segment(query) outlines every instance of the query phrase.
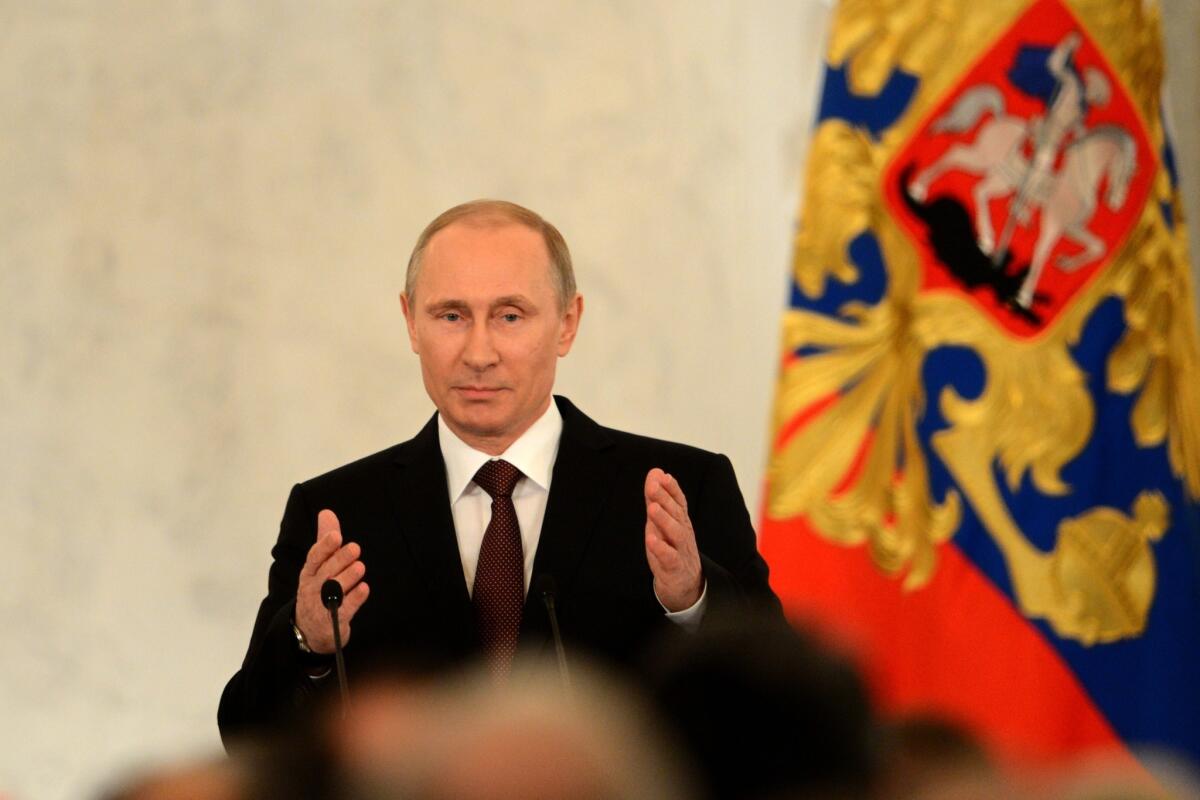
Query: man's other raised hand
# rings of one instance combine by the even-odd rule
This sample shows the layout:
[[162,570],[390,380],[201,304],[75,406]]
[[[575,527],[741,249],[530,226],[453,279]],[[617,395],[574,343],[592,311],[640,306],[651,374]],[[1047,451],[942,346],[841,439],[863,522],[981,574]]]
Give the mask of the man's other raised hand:
[[339,521],[333,511],[326,509],[318,513],[316,541],[310,549],[300,573],[295,608],[295,623],[303,634],[310,649],[317,653],[329,654],[334,652],[334,642],[329,612],[322,603],[321,586],[327,579],[334,578],[342,585],[344,599],[339,612],[340,633],[343,644],[349,641],[351,621],[368,597],[369,587],[363,579],[366,567],[360,559],[362,549],[355,541],[344,545]]
[[659,468],[653,468],[647,475],[644,488],[647,518],[645,530],[646,556],[654,578],[654,590],[661,604],[670,612],[685,611],[700,599],[703,588],[703,578],[700,558],[694,532],[687,509],[687,501],[676,480]]

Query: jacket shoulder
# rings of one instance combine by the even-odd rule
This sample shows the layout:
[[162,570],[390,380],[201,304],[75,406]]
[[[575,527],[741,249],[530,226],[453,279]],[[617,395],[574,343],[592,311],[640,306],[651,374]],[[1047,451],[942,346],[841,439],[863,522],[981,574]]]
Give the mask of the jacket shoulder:
[[309,489],[325,488],[356,483],[365,477],[377,474],[393,465],[407,443],[395,445],[340,466],[301,482],[302,486]]
[[442,463],[438,446],[435,420],[431,420],[416,436],[409,440],[386,448],[301,482],[299,486],[307,493],[352,493],[376,487],[380,481],[391,481],[395,477],[397,470],[407,464],[419,464],[425,462]]
[[635,462],[658,461],[696,465],[724,462],[728,461],[724,456],[695,446],[620,430],[599,424],[582,412],[564,397],[556,397],[564,422],[564,437],[569,436],[597,450],[610,450],[621,459]]
[[723,459],[723,455],[691,445],[628,432],[602,426],[601,429],[611,442],[615,449],[622,453],[637,457],[663,458],[676,461],[700,463]]

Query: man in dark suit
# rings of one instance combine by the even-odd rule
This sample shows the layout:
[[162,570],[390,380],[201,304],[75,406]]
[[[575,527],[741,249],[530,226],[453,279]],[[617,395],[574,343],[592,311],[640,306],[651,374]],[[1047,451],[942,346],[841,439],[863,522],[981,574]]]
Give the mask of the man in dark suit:
[[218,715],[223,737],[285,720],[327,686],[333,630],[319,596],[322,583],[334,577],[346,594],[340,617],[348,673],[359,674],[375,666],[434,671],[481,656],[501,679],[518,651],[536,653],[550,642],[545,595],[552,592],[566,649],[627,667],[651,638],[663,632],[694,629],[716,608],[765,604],[772,614],[779,612],[732,467],[725,456],[603,428],[564,398],[552,398],[556,361],[571,349],[583,310],[566,245],[556,228],[528,209],[498,201],[479,201],[450,209],[425,228],[413,252],[401,301],[413,350],[420,358],[424,384],[438,412],[414,439],[295,486],[287,504],[264,598],[242,668],[226,685]]

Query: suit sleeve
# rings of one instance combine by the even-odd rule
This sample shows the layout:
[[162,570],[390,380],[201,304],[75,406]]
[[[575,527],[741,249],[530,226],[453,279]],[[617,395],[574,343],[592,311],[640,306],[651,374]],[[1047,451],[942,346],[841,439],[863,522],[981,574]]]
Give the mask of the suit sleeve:
[[230,680],[223,691],[218,710],[218,726],[226,748],[241,735],[279,724],[307,706],[317,687],[307,673],[317,657],[304,655],[299,649],[292,628],[292,622],[299,574],[316,536],[316,513],[307,501],[303,486],[298,484],[291,491],[282,520],[279,537],[272,551],[273,561],[269,571],[268,591],[259,608],[248,649],[241,668]]
[[731,613],[757,612],[782,618],[781,604],[768,585],[768,567],[758,552],[755,532],[731,463],[725,455],[717,455],[711,461],[696,499],[689,498],[689,513],[695,531],[708,593],[708,608],[705,613],[705,620]]

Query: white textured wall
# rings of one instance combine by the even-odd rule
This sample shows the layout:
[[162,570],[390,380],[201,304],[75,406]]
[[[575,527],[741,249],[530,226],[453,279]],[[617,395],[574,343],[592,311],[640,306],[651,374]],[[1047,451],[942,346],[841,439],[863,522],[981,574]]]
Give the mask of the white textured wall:
[[[69,2],[0,0],[0,502],[5,530],[0,558],[0,790],[22,798],[75,797],[144,759],[217,750],[215,702],[244,649],[289,484],[409,436],[431,413],[395,300],[411,241],[432,215],[464,199],[497,195],[529,205],[556,221],[572,245],[587,306],[581,338],[560,372],[560,388],[607,424],[695,443],[731,455],[752,505],[757,501],[798,179],[815,100],[827,6],[817,0],[735,2],[280,2]],[[1191,70],[1175,79],[1178,97],[1195,98],[1197,18],[1193,0],[1169,0],[1191,28],[1174,34]],[[1175,117],[1195,156],[1197,113],[1190,100]],[[1191,179],[1200,160],[1180,154]]]

